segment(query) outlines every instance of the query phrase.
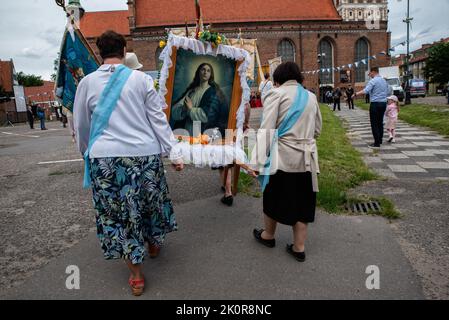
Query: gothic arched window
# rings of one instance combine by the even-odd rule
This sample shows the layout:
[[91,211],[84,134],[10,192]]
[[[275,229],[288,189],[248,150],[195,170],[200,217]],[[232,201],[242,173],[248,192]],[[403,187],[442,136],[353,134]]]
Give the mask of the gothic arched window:
[[[323,85],[334,84],[334,60],[333,47],[331,41],[327,40],[328,39],[324,39],[320,41],[318,49],[318,55],[320,71],[320,84]],[[323,68],[326,71],[322,71]]]
[[282,57],[282,62],[285,62],[290,61],[295,62],[295,50],[294,45],[292,41],[287,39],[283,39],[278,45],[278,56]]
[[[355,68],[355,82],[365,82],[366,75],[365,75],[369,68],[369,59],[368,61],[369,53],[369,46],[367,40],[363,38],[361,38],[356,42],[355,49],[355,61],[359,62],[359,66]],[[366,64],[365,64],[359,61],[366,59]]]

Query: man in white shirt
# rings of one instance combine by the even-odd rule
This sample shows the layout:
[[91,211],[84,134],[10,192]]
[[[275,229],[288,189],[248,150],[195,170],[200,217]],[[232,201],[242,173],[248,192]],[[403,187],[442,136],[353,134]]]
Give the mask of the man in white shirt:
[[[93,198],[96,211],[97,234],[106,259],[124,259],[131,273],[129,282],[133,295],[142,295],[144,288],[144,278],[141,267],[146,252],[145,241],[149,243],[150,257],[156,257],[167,233],[177,230],[177,226],[164,173],[161,155],[169,154],[176,141],[163,110],[165,103],[155,89],[151,77],[139,71],[133,71],[123,66],[126,49],[126,41],[124,37],[112,31],[107,31],[98,40],[96,44],[105,63],[97,70],[85,77],[78,85],[74,106],[74,128],[79,149],[86,157],[86,172],[90,171]],[[179,171],[183,169],[182,155],[178,157],[171,155],[175,168]],[[92,134],[99,129],[100,135]],[[98,124],[106,124],[105,128]]]
[[261,82],[260,86],[259,87],[259,91],[261,95],[262,101],[263,101],[268,92],[273,88],[273,84],[271,80],[270,81],[270,76],[267,72],[264,76],[265,80]]

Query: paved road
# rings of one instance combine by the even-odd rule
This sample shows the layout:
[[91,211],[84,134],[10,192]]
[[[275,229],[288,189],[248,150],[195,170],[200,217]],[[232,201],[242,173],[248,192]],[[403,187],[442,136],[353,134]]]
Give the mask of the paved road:
[[[171,235],[159,259],[146,262],[145,269],[148,279],[148,289],[143,299],[244,299],[322,299],[422,299],[424,295],[419,278],[413,269],[388,222],[380,217],[340,217],[319,213],[317,223],[311,227],[308,249],[308,261],[301,265],[285,253],[285,244],[291,241],[291,231],[286,227],[279,227],[278,247],[272,250],[262,247],[252,239],[251,230],[261,223],[261,200],[242,196],[238,198],[234,207],[230,209],[219,204],[220,193],[215,173],[210,170],[189,168],[179,176],[168,169],[168,177],[180,227],[179,231]],[[131,299],[126,283],[128,271],[121,261],[112,262],[103,260],[94,232],[93,214],[89,192],[81,189],[82,162],[37,165],[41,162],[79,158],[66,130],[62,130],[55,124],[48,124],[52,131],[44,132],[32,132],[25,127],[2,129],[0,135],[0,159],[4,165],[1,172],[0,197],[2,204],[0,214],[0,297],[8,299],[24,298],[29,299]],[[70,291],[65,288],[65,270],[68,265],[77,265],[81,272],[81,290]],[[366,267],[376,265],[380,270],[380,290],[367,290],[365,284],[367,276]]]
[[[61,128],[58,123],[50,123],[46,124],[50,131],[30,130],[25,124],[14,128],[0,128],[0,159],[1,163],[0,178],[0,289],[18,285],[33,273],[77,243],[95,229],[94,214],[90,192],[82,189],[82,174],[83,168],[81,162],[71,162],[51,164],[37,164],[41,162],[68,160],[76,160],[81,158],[72,142],[68,129]],[[176,204],[217,195],[220,191],[217,182],[217,173],[207,169],[197,169],[189,167],[181,173],[176,173],[167,165],[171,196]],[[181,183],[175,183],[178,179]]]
[[336,112],[344,121],[348,128],[348,134],[352,143],[362,154],[368,166],[385,178],[385,180],[372,182],[358,188],[354,192],[391,198],[402,215],[401,219],[391,225],[404,252],[411,262],[422,281],[426,298],[433,299],[449,299],[449,186],[449,140],[430,130],[410,125],[400,121],[398,127],[398,136],[396,145],[385,143],[379,152],[367,148],[372,139],[368,112],[360,109],[352,111],[343,106],[343,112]]
[[[144,268],[147,278],[148,287],[142,299],[307,299],[423,299],[420,283],[383,218],[370,217],[342,217],[319,214],[317,223],[311,227],[308,251],[308,262],[301,264],[285,253],[285,245],[291,241],[291,230],[280,226],[277,239],[278,245],[274,250],[263,247],[252,238],[252,228],[259,225],[261,218],[261,201],[243,196],[231,210],[219,204],[217,196],[175,206],[181,230],[170,235],[160,257],[145,263]],[[88,237],[28,279],[23,285],[0,294],[1,299],[131,299],[126,282],[128,273],[123,261],[103,261],[96,237],[92,232]],[[65,286],[66,276],[65,271],[68,265],[79,266],[81,278],[80,290],[67,290]],[[368,290],[365,284],[367,276],[365,268],[373,264],[380,268],[380,290]]]

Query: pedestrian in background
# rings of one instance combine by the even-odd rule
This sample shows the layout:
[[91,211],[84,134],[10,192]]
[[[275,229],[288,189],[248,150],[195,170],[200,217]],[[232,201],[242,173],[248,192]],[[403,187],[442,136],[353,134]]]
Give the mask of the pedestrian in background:
[[261,96],[262,101],[267,94],[273,87],[273,84],[271,80],[270,79],[270,74],[268,73],[267,72],[264,76],[265,80],[260,83],[259,88],[259,92]]
[[350,110],[354,110],[354,101],[353,97],[355,92],[354,91],[351,84],[349,84],[347,89],[346,90],[347,103]]
[[388,142],[390,143],[394,143],[396,142],[395,138],[396,134],[396,126],[398,121],[399,109],[399,102],[398,98],[394,95],[388,97],[387,104],[386,116],[387,120],[386,128],[389,134],[389,138]]
[[354,97],[355,98],[364,94],[369,95],[371,103],[370,104],[370,119],[373,137],[374,137],[374,143],[369,145],[370,148],[376,149],[380,148],[383,142],[384,128],[384,116],[386,111],[387,105],[387,99],[389,90],[389,86],[386,80],[380,76],[378,67],[372,67],[370,71],[369,75],[371,79],[365,88],[365,89],[355,94]]
[[43,107],[39,106],[37,108],[37,115],[40,121],[40,124],[41,130],[47,130],[45,126],[45,109]]
[[338,110],[341,111],[341,101],[342,93],[340,88],[338,87],[336,87],[333,93],[333,101],[334,105],[333,107],[333,111],[336,111],[337,106],[338,108]]
[[28,103],[27,108],[27,117],[30,127],[30,129],[34,129],[34,117],[31,106]]

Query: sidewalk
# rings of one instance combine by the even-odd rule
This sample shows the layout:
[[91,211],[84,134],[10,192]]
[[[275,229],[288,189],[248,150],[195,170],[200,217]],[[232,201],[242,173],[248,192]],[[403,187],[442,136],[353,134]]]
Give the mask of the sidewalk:
[[367,147],[373,140],[367,111],[357,109],[351,111],[344,105],[341,112],[335,113],[344,120],[348,127],[348,134],[352,143],[363,155],[367,165],[386,179],[365,184],[355,189],[354,193],[388,198],[393,201],[396,207],[401,212],[401,218],[393,223],[391,227],[404,253],[421,279],[426,299],[449,299],[449,241],[448,235],[449,225],[449,140],[436,133],[425,128],[416,127],[400,121],[398,125],[398,136],[396,145],[385,142],[380,151],[373,151]]
[[344,104],[341,111],[336,114],[346,121],[348,125],[348,133],[355,148],[363,153],[365,162],[379,174],[386,177],[396,179],[406,179],[449,180],[449,140],[429,129],[425,129],[410,125],[400,120],[397,127],[397,136],[395,145],[387,143],[388,134],[385,130],[384,139],[384,143],[380,151],[376,151],[368,148],[368,145],[373,142],[368,112],[359,109],[353,110],[349,110]]
[[[307,249],[307,262],[299,263],[285,252],[285,245],[291,241],[291,229],[280,225],[278,231],[276,248],[268,249],[257,243],[252,236],[252,229],[261,225],[261,199],[239,196],[233,209],[219,204],[219,196],[183,204],[175,207],[181,230],[168,236],[168,240],[159,258],[155,260],[147,259],[144,266],[147,282],[147,289],[142,299],[302,299],[423,299],[423,295],[419,279],[415,274],[396,241],[386,219],[375,217],[347,217],[318,214],[317,223],[311,226]],[[98,242],[93,232],[84,240],[35,274],[22,285],[0,294],[0,299],[133,299],[127,285],[128,271],[122,261],[104,261]],[[67,265],[79,266],[81,277],[81,290],[69,290],[65,288],[66,270]],[[380,290],[368,290],[365,285],[368,275],[365,271],[370,264],[380,267]]]

